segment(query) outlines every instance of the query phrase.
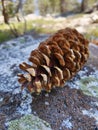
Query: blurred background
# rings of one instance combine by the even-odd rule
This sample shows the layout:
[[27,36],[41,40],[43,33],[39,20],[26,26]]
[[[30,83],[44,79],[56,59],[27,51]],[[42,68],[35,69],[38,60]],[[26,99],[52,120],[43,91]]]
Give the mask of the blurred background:
[[22,35],[27,34],[32,35],[32,36],[37,38],[38,36],[45,35],[50,35],[60,29],[67,27],[71,27],[75,28],[80,32],[84,34],[87,38],[96,44],[98,44],[98,0],[1,0],[0,3],[0,43],[8,40],[12,38],[21,36]]

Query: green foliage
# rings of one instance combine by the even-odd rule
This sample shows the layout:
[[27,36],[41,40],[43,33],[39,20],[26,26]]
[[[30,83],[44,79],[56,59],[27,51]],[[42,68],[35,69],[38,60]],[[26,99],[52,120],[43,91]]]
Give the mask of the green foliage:
[[59,13],[60,11],[60,0],[39,0],[38,4],[39,6],[40,14],[43,15],[55,13]]
[[79,7],[79,2],[76,0],[69,0],[68,3],[67,9],[68,11],[76,9]]
[[50,5],[49,0],[40,0],[39,2],[38,0],[40,13],[42,15],[46,15],[44,14],[49,13],[49,9]]
[[[15,15],[16,11],[16,10],[19,0],[18,1],[14,1],[10,0],[9,1],[5,0],[5,5],[6,11],[8,14],[9,18],[11,18],[15,16],[16,14]],[[1,6],[1,8],[2,8],[2,7]]]
[[6,30],[2,31],[0,29],[0,43],[1,43],[8,40],[12,38],[12,34],[11,34],[10,30]]
[[98,0],[88,0],[89,2],[88,3],[88,7],[92,7],[94,4],[94,3],[98,2]]
[[57,23],[53,20],[46,20],[42,18],[43,19],[37,19],[32,21],[32,22],[37,24],[38,25],[44,25],[45,24],[46,25],[53,24]]
[[[36,23],[36,26],[33,26],[33,28],[37,33],[41,33],[48,34],[52,33],[56,31],[57,30],[53,29],[53,27],[56,23],[56,21],[50,20],[39,19],[37,20],[33,20],[33,23]],[[51,28],[52,26],[52,30]],[[51,27],[50,28],[50,26],[51,26]]]
[[6,11],[8,12],[9,16],[10,17],[14,17],[15,15],[15,6],[13,2],[9,1],[7,5],[6,6]]
[[12,35],[10,29],[9,31],[9,27],[5,24],[1,24],[0,27],[0,43],[10,39],[11,37],[12,39]]
[[85,34],[86,38],[90,40],[98,38],[98,25],[97,27],[93,29],[89,29],[87,33]]
[[50,0],[50,3],[51,9],[49,10],[53,11],[50,13],[57,13],[58,12],[59,14],[60,10],[60,0]]
[[34,0],[26,0],[23,5],[23,11],[25,15],[30,14],[34,12]]
[[0,0],[0,16],[2,13],[2,4]]
[[[47,34],[48,33],[52,33],[56,31],[57,30],[52,29],[49,27],[50,25],[53,26],[56,22],[52,20],[36,19],[38,20],[28,20],[27,23],[27,30],[26,31],[28,32],[32,30],[32,29],[36,31],[38,33],[43,33]],[[12,38],[13,37],[14,37],[8,25],[5,24],[1,24],[0,27],[0,42],[6,41]],[[14,25],[19,35],[25,34],[24,33],[24,22],[14,22]],[[46,27],[43,27],[44,24]],[[12,27],[12,24],[11,25]]]
[[[4,24],[1,24],[0,27],[0,43],[11,39],[11,38],[15,37],[11,31],[8,25]],[[16,28],[19,35],[22,35],[23,33],[24,27],[24,23],[23,22],[19,23],[15,22],[17,23],[14,23],[15,27]],[[13,24],[9,25],[12,26],[12,25]]]
[[61,5],[63,5],[64,11],[64,12],[69,11],[71,11],[77,8],[79,8],[79,2],[76,0],[68,0],[70,1],[65,0],[63,1],[65,3],[62,3],[62,1],[60,0],[39,0],[39,4],[38,2],[39,6],[40,14],[43,15],[48,14],[46,13],[53,14],[57,14],[61,13]]

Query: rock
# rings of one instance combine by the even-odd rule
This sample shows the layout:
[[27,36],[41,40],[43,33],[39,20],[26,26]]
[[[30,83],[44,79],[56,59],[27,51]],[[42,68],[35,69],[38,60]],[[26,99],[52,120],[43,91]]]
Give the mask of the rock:
[[94,12],[98,10],[98,2],[97,2],[93,4],[92,7],[86,9],[84,13],[90,13]]
[[[47,98],[44,94],[38,96],[33,99],[32,106],[33,109],[40,117],[49,122],[53,130],[77,130],[81,129],[82,130],[95,130],[96,127],[97,129],[98,121],[98,77],[98,46],[94,45],[95,44],[90,44],[89,49],[90,47],[90,56],[87,63],[86,64],[77,74],[74,78],[70,80],[66,83],[65,87],[52,90],[52,91]],[[49,102],[50,105],[49,106],[44,103],[45,101]]]
[[60,130],[63,130],[61,129],[65,127],[65,129],[68,128],[68,129],[72,129],[72,125],[71,121],[70,123],[71,117],[68,118],[62,121],[61,125]]
[[[22,125],[24,124],[22,123],[27,124],[31,123],[32,117],[33,117],[35,125],[37,123],[34,119],[42,120],[32,115],[27,115],[32,113],[38,116],[49,123],[48,125],[50,124],[53,130],[68,130],[72,128],[74,130],[80,130],[78,129],[85,130],[97,130],[98,126],[98,112],[97,114],[98,108],[98,46],[94,45],[95,44],[90,44],[89,51],[90,49],[90,56],[87,63],[86,64],[82,69],[82,70],[78,72],[76,76],[68,82],[66,83],[65,87],[52,90],[52,92],[47,94],[43,92],[41,95],[37,96],[32,96],[25,90],[21,92],[20,87],[17,80],[17,72],[21,72],[18,67],[19,63],[23,62],[29,56],[30,52],[38,46],[40,41],[43,41],[48,36],[43,36],[43,38],[39,38],[36,40],[29,36],[22,36],[24,37],[17,38],[0,45],[0,130],[7,130],[5,125],[3,124],[8,124],[8,122],[10,122],[9,126],[9,130],[18,130],[14,128],[13,128],[17,122],[17,125],[22,124],[19,126],[21,130],[25,130],[25,127],[24,129],[21,127],[26,126],[26,129],[27,130],[29,126],[27,125]],[[51,128],[46,127],[46,124],[41,126],[45,126],[45,130],[50,130]],[[91,92],[96,92],[96,94]],[[24,121],[25,119],[26,117],[26,121]],[[78,19],[77,22],[79,23]],[[29,130],[31,129],[30,127]]]
[[45,121],[36,116],[32,115],[25,115],[27,116],[23,116],[22,118],[12,121],[9,123],[9,127],[8,130],[52,130],[49,124]]
[[4,130],[5,128],[4,123],[6,119],[6,115],[2,113],[0,113],[0,130]]
[[21,91],[20,87],[17,80],[17,75],[20,71],[18,66],[21,61],[24,61],[29,54],[31,50],[32,50],[38,46],[40,38],[38,40],[34,40],[31,36],[27,35],[25,35],[25,36],[14,39],[4,43],[0,45],[0,81],[0,113],[2,113],[5,115],[5,121],[1,115],[0,116],[0,122],[1,123],[1,119],[3,122],[2,125],[0,124],[0,126],[0,130],[1,130],[1,126],[3,127],[4,127],[4,123],[7,119],[7,122],[11,120],[19,118],[24,115],[29,114],[31,114],[32,111],[31,106],[32,100],[32,96],[26,91]]
[[98,11],[95,12],[91,14],[92,23],[98,23]]
[[86,30],[83,26],[79,26],[75,28],[81,33],[85,33],[86,31]]

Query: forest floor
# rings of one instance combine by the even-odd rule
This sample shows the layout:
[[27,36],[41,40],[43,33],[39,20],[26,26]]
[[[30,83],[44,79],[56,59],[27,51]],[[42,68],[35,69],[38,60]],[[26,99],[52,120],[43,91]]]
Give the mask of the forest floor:
[[[96,39],[97,37],[98,39],[98,11],[96,11],[90,14],[75,14],[70,16],[64,17],[60,16],[56,16],[54,17],[50,15],[45,16],[47,17],[32,15],[34,14],[30,14],[26,16],[25,17],[26,23],[26,31],[25,29],[24,25],[25,25],[24,21],[21,18],[21,22],[17,22],[15,19],[11,20],[11,25],[13,28],[13,24],[15,26],[16,30],[17,31],[19,35],[23,35],[23,34],[25,30],[26,32],[24,33],[29,34],[36,38],[40,35],[45,34],[50,35],[58,30],[66,27],[70,27],[75,28],[80,32],[84,34],[87,38],[91,40],[91,41]],[[0,23],[0,42],[2,42],[10,39],[13,38],[13,35],[8,25],[6,25],[2,23],[1,25]]]
[[25,18],[27,21],[27,22],[31,20],[32,20],[32,23],[33,31],[31,31],[31,35],[33,35],[34,37],[34,31],[35,29],[35,37],[37,33],[38,34],[51,34],[55,32],[60,29],[62,29],[66,27],[70,27],[75,28],[81,33],[85,35],[85,36],[91,40],[93,40],[96,36],[98,39],[98,11],[96,11],[90,14],[80,14],[80,13],[78,14],[70,15],[66,17],[59,16],[57,17],[53,17],[50,15],[49,15],[45,17],[32,15],[32,14],[25,17]]

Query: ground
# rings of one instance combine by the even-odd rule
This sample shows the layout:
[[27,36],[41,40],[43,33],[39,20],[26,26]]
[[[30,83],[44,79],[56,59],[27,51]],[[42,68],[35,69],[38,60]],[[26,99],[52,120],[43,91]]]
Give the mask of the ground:
[[[33,14],[28,14],[30,15],[25,16],[27,27],[25,31],[26,34],[29,34],[34,36],[37,37],[39,33],[46,34],[51,34],[55,32],[60,29],[62,29],[66,27],[70,27],[75,28],[80,32],[84,34],[85,34],[86,37],[97,44],[98,44],[98,11],[94,11],[93,13],[87,14],[80,13],[76,14],[69,15],[65,17],[59,16],[54,16],[48,15],[44,17],[42,16],[37,16]],[[4,41],[6,41],[13,38],[14,35],[12,33],[8,25],[1,23],[0,26],[0,43]],[[11,24],[12,28],[14,23],[14,27],[15,26],[19,36],[24,34],[24,21],[18,22],[14,19],[13,18],[13,23]],[[97,37],[97,42],[96,40]]]
[[15,119],[19,119],[23,116],[25,116],[29,114],[33,114],[48,122],[52,128],[54,130],[97,130],[98,128],[98,46],[91,43],[89,46],[90,54],[88,61],[81,70],[77,73],[75,77],[67,82],[63,88],[57,88],[53,89],[51,93],[48,94],[44,92],[40,95],[38,96],[34,95],[30,95],[26,89],[22,91],[21,92],[20,86],[17,80],[17,74],[22,71],[18,67],[21,62],[26,61],[29,56],[30,52],[38,46],[40,42],[44,40],[48,37],[46,36],[35,39],[28,35],[24,36],[4,43],[4,44],[0,45],[0,97],[0,130],[7,130],[9,126],[11,121]]

